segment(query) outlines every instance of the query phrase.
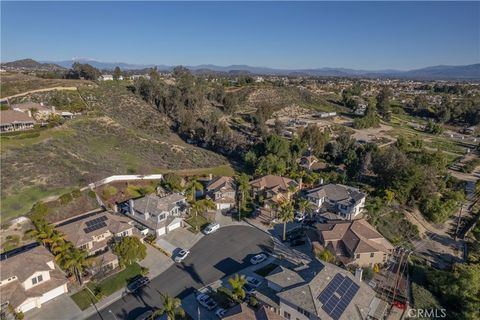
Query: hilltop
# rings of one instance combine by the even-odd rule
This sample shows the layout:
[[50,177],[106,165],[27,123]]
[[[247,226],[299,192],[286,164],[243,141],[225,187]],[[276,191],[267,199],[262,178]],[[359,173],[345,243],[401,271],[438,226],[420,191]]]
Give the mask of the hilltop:
[[65,70],[65,68],[57,64],[53,63],[41,63],[36,61],[32,59],[26,58],[28,59],[23,59],[5,63],[2,63],[1,66],[2,68],[11,69],[16,69],[37,70],[44,70],[48,71]]
[[101,84],[96,87],[83,86],[77,90],[87,105],[87,113],[67,122],[59,127],[9,135],[2,135],[1,155],[2,169],[2,197],[1,212],[3,220],[26,213],[36,201],[54,195],[59,195],[68,190],[84,186],[92,182],[113,174],[135,173],[140,174],[159,172],[169,169],[189,169],[211,167],[228,164],[225,158],[212,152],[184,143],[177,135],[171,132],[168,119],[142,100],[128,91],[124,86],[112,84]]

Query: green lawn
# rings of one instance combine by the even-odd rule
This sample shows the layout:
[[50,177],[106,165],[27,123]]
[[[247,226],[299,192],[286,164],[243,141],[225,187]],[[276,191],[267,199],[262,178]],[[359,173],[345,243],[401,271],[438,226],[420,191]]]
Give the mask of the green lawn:
[[[108,296],[119,290],[123,288],[127,285],[129,279],[141,274],[142,270],[141,266],[136,263],[132,264],[120,272],[109,277],[105,279],[98,284],[102,288],[102,292],[107,296]],[[92,300],[96,301],[92,295],[87,289],[84,289],[71,296],[72,300],[78,305],[81,310],[85,310],[87,308],[92,304]],[[95,285],[89,282],[88,287],[93,293]]]
[[[200,215],[195,216],[194,214],[193,216],[185,220],[185,222],[189,224],[191,227],[188,229],[192,232],[196,233],[210,223],[211,222],[204,217]],[[198,229],[197,227],[198,225]]]
[[63,194],[72,190],[74,188],[61,188],[48,190],[44,190],[38,187],[32,187],[23,189],[18,193],[7,197],[3,197],[1,204],[1,217],[4,222],[12,218],[28,213],[32,207],[37,201],[41,200],[50,196],[59,195]]

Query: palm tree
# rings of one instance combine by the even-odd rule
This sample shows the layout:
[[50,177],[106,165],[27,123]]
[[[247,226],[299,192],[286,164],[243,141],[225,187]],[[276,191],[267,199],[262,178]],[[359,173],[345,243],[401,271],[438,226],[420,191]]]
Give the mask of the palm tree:
[[303,198],[298,201],[298,206],[300,213],[301,211],[304,216],[306,214],[304,213],[309,213],[310,217],[311,215],[311,214],[315,209],[315,205],[310,201],[307,199]]
[[245,299],[246,294],[244,289],[244,285],[247,283],[246,279],[244,275],[235,274],[234,276],[229,278],[228,281],[232,288],[232,294],[237,301],[241,301],[241,300]]
[[203,186],[198,180],[194,179],[190,181],[187,187],[191,195],[192,199],[191,200],[193,204],[196,200],[196,191],[199,190],[203,190]]
[[68,251],[67,251],[63,258],[61,262],[66,270],[68,270],[71,274],[75,275],[76,278],[80,285],[82,285],[82,275],[85,267],[89,266],[93,263],[93,259],[88,257],[88,253],[84,250],[73,247]]
[[172,297],[166,294],[161,294],[161,295],[163,299],[163,307],[157,310],[151,315],[151,319],[154,319],[161,315],[166,314],[168,320],[174,320],[178,314],[181,318],[185,317],[185,312],[183,308],[181,306],[181,300],[177,298]]
[[239,190],[241,195],[239,209],[238,207],[239,217],[239,221],[241,217],[241,210],[245,209],[245,205],[246,195],[247,195],[249,190],[250,190],[249,177],[244,173],[241,174],[241,175],[237,177],[238,189]]
[[40,242],[42,243],[50,249],[54,247],[63,243],[64,241],[63,234],[54,228],[54,226],[50,224],[39,225],[39,229],[35,230],[31,230],[27,232],[28,235],[33,236]]
[[203,212],[208,210],[212,210],[216,208],[216,206],[214,202],[210,199],[205,199],[191,203],[191,209],[195,214],[196,229],[198,232],[198,216],[199,212]]
[[52,253],[55,255],[55,260],[57,263],[61,263],[64,257],[72,248],[72,244],[69,242],[63,242],[63,243],[56,246],[52,249]]
[[294,208],[292,203],[290,200],[286,200],[279,205],[278,212],[280,220],[284,223],[283,234],[283,241],[287,240],[286,239],[286,224],[294,219]]

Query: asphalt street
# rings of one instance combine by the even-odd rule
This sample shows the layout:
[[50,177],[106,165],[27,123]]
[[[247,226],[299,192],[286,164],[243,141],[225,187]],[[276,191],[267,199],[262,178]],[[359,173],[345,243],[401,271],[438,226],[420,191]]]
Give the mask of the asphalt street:
[[136,294],[128,294],[89,318],[91,320],[110,320],[121,319],[132,320],[149,309],[161,307],[162,300],[160,294],[164,293],[181,298],[185,297],[193,291],[215,281],[249,266],[251,257],[260,252],[271,252],[273,248],[273,243],[269,235],[255,228],[246,226],[230,226],[221,228],[214,233],[204,237],[190,249],[190,255],[180,264],[174,265],[152,280],[149,285]]

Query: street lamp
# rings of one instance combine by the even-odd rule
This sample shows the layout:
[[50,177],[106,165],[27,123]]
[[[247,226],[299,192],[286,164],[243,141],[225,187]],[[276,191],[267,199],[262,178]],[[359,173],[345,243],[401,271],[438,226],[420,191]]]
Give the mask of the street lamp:
[[117,320],[116,316],[115,315],[110,308],[108,311],[111,315],[112,313],[112,317],[113,316],[115,320]]

